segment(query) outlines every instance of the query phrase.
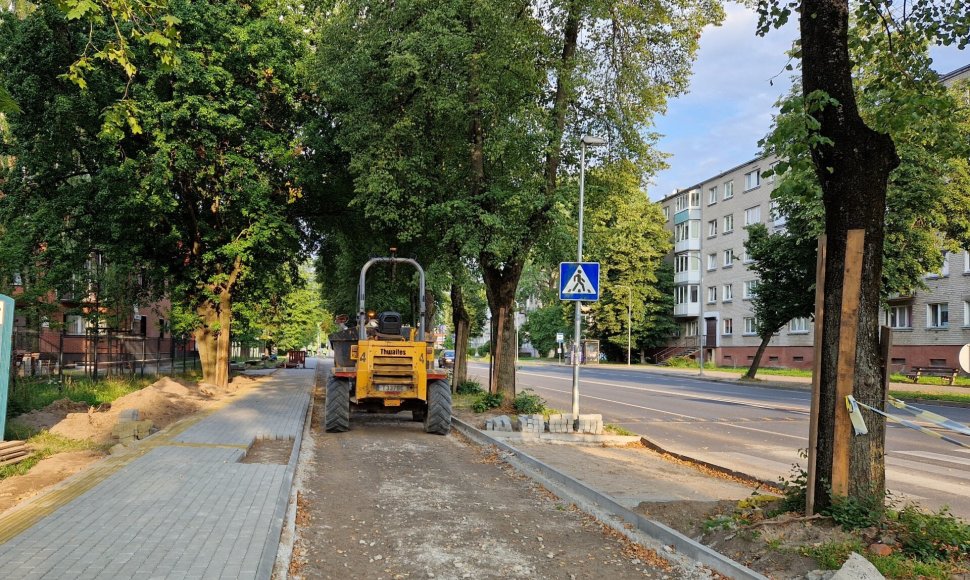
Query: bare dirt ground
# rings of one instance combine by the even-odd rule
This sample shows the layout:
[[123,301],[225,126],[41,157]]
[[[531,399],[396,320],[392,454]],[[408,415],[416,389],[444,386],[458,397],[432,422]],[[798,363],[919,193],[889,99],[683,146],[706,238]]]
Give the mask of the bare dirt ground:
[[[829,521],[799,520],[788,514],[768,520],[762,515],[773,507],[762,501],[745,510],[746,500],[758,496],[765,499],[766,490],[751,483],[713,471],[703,466],[666,456],[639,444],[618,448],[524,443],[519,445],[524,452],[607,494],[641,514],[665,524],[739,562],[773,579],[800,579],[821,567],[815,560],[799,554],[799,547],[846,539],[847,535]],[[479,414],[460,408],[455,415],[482,429],[486,418],[511,412],[498,410]]]
[[227,391],[201,387],[195,383],[164,377],[145,388],[115,400],[112,404],[95,408],[63,398],[44,408],[15,417],[10,421],[38,431],[46,430],[71,439],[87,441],[95,444],[95,449],[55,454],[42,460],[25,475],[10,477],[0,481],[0,514],[76,473],[82,471],[103,458],[112,443],[111,431],[123,409],[137,409],[141,419],[151,420],[158,430],[193,415],[222,405],[226,400],[252,387],[259,377],[236,376]]
[[289,573],[295,578],[446,578],[709,578],[712,574],[706,569],[674,570],[654,553],[634,544],[510,468],[495,451],[472,444],[454,433],[446,437],[424,434],[421,423],[410,422],[410,414],[388,415],[353,414],[350,433],[335,434],[322,432],[323,398],[318,380],[310,439],[301,458],[298,478],[297,537]]

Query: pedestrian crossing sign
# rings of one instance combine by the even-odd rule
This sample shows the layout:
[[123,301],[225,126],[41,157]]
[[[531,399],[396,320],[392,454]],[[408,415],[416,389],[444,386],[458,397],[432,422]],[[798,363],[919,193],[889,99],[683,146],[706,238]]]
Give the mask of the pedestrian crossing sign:
[[560,300],[598,301],[599,296],[599,262],[593,262],[586,263],[580,262],[561,262],[560,267]]

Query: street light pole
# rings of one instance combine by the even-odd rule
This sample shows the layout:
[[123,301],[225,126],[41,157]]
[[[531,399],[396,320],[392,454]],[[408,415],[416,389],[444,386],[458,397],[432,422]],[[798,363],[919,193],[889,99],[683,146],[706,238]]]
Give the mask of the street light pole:
[[703,283],[704,267],[702,258],[699,254],[697,257],[699,265],[699,281],[698,286],[699,312],[698,321],[700,326],[699,330],[700,338],[699,376],[704,376],[704,359],[706,343],[706,321],[703,316],[704,305],[705,297],[703,296],[704,288]]
[[[585,135],[580,138],[581,145],[578,221],[578,240],[577,261],[582,263],[583,239],[584,188],[585,176],[585,157],[586,147],[606,144],[606,139]],[[573,357],[572,398],[572,413],[574,421],[574,427],[578,424],[579,410],[579,366],[581,319],[581,301],[575,300]]]
[[627,332],[628,336],[627,359],[627,366],[631,366],[632,334],[632,287],[625,285],[616,285],[617,288],[623,288],[627,290],[628,296],[628,309]]

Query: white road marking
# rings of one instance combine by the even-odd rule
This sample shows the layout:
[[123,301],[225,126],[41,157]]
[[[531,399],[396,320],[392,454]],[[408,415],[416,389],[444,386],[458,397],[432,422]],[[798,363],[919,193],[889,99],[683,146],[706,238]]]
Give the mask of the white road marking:
[[917,451],[897,451],[892,454],[901,455],[907,455],[925,459],[931,459],[944,462],[954,463],[959,465],[970,466],[970,458],[954,457],[937,453]]
[[934,464],[930,464],[902,459],[887,455],[885,464],[897,467],[941,475],[952,477],[960,479],[970,480],[970,472],[955,468],[939,466]]
[[[710,395],[701,395],[663,389],[627,385],[616,383],[588,380],[583,380],[584,383],[652,393],[669,395],[698,400],[719,402],[736,404],[755,408],[804,414],[808,414],[808,409],[757,403],[744,400]],[[519,374],[566,381],[572,378],[528,372],[521,372]]]
[[[712,422],[706,419],[659,409],[634,404],[622,401],[618,401],[584,394],[582,397],[589,399],[597,400],[660,413],[700,422]],[[718,422],[717,425],[723,425],[740,429],[752,431],[804,441],[807,439],[807,436],[795,436],[777,432],[740,425],[728,422]],[[548,387],[535,387],[555,392],[567,394],[571,391],[564,391],[555,389]]]

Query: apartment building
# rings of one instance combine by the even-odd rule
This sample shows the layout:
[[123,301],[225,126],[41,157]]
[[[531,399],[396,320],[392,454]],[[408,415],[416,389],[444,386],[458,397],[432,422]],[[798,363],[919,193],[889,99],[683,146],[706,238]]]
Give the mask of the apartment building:
[[[714,360],[719,365],[745,367],[750,364],[760,343],[751,302],[758,281],[744,250],[747,226],[762,222],[772,231],[785,227],[784,217],[777,214],[771,198],[775,177],[762,175],[778,161],[772,157],[763,157],[746,162],[688,188],[677,191],[660,201],[674,244],[671,260],[675,271],[675,299],[674,314],[680,328],[667,353],[695,355],[703,343],[705,360]],[[891,356],[895,369],[932,365],[956,367],[959,349],[970,342],[970,253],[948,254],[940,272],[926,274],[926,290],[889,300],[881,322],[894,330],[894,346]],[[807,318],[798,318],[791,321],[771,339],[761,365],[795,368],[811,368],[814,361],[813,348],[814,321]],[[950,85],[962,79],[970,79],[969,65],[942,77]]]

